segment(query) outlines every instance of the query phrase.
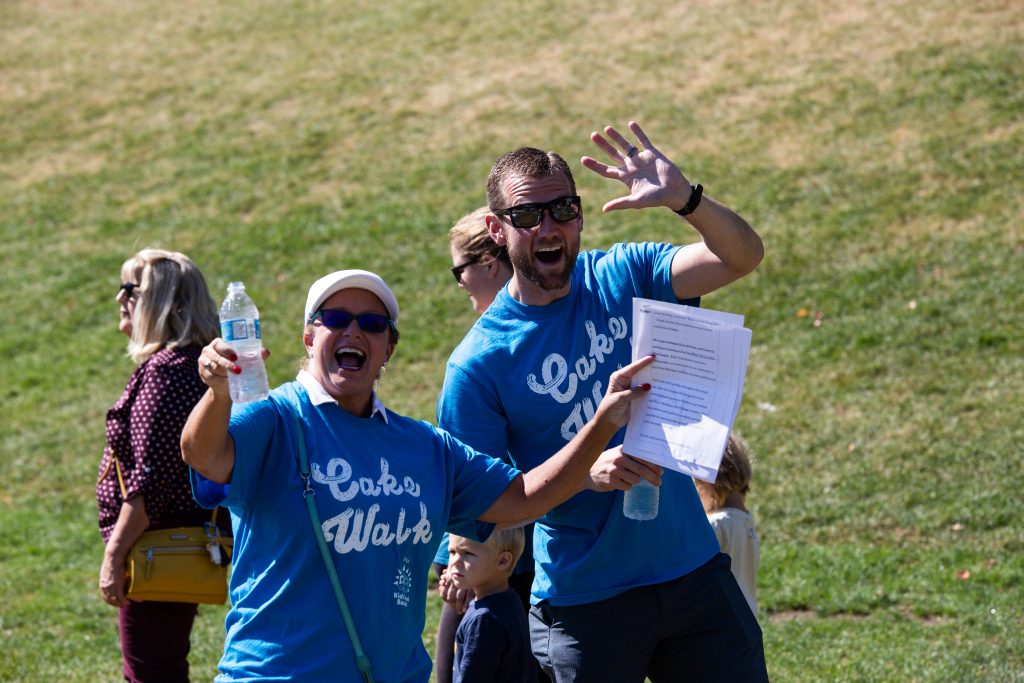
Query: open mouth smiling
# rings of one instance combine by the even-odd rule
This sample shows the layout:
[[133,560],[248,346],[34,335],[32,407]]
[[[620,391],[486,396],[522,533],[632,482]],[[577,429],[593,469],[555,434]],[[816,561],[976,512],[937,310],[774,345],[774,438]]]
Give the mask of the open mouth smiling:
[[537,249],[534,254],[539,262],[549,264],[557,263],[562,259],[563,249],[561,246],[553,246]]
[[362,368],[366,360],[366,356],[361,350],[348,346],[342,346],[335,350],[334,357],[340,368],[344,370],[358,370]]

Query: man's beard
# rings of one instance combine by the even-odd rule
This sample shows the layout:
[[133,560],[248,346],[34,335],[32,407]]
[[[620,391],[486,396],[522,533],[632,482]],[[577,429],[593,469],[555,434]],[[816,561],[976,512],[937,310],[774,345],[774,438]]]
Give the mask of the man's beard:
[[572,245],[563,244],[561,257],[563,261],[563,267],[559,271],[542,275],[533,264],[534,258],[532,251],[526,250],[508,249],[510,259],[516,273],[545,291],[556,291],[562,289],[568,285],[579,253],[579,240]]

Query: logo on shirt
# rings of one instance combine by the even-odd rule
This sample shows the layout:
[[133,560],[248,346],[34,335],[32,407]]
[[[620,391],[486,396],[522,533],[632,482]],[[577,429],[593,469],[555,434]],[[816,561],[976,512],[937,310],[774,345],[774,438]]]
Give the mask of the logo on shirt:
[[[340,554],[365,551],[368,546],[385,546],[408,543],[428,544],[433,536],[426,506],[422,501],[418,503],[419,518],[415,520],[409,515],[405,506],[400,507],[397,518],[388,520],[380,518],[382,507],[378,502],[365,507],[351,506],[322,523],[325,540]],[[390,465],[385,457],[380,459],[380,474],[377,478],[365,476],[354,478],[352,466],[344,458],[331,458],[327,464],[325,473],[316,463],[311,468],[312,480],[327,487],[336,501],[349,502],[359,494],[369,498],[406,496],[420,498],[420,485],[407,475],[401,481],[390,472]]]
[[409,558],[403,558],[403,564],[397,572],[393,583],[396,589],[393,593],[393,597],[397,605],[404,607],[408,606],[412,587],[412,574],[409,568],[410,562]]
[[[590,341],[588,352],[579,356],[570,369],[568,361],[558,353],[551,353],[543,361],[540,370],[540,378],[534,373],[527,374],[526,385],[535,393],[549,395],[560,404],[567,404],[574,401],[584,382],[593,377],[615,349],[617,342],[626,338],[628,334],[628,327],[623,316],[608,319],[607,334],[598,332],[594,321],[586,320],[584,327]],[[566,441],[571,440],[583,425],[592,418],[604,394],[603,381],[595,380],[590,387],[590,395],[576,402],[568,416],[561,425],[561,434]],[[604,376],[611,373],[600,373]]]

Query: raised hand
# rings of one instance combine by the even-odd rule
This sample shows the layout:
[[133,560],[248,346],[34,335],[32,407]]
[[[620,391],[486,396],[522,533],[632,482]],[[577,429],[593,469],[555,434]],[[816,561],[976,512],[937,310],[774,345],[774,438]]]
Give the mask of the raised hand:
[[604,127],[605,137],[596,131],[591,134],[591,139],[612,161],[614,165],[607,165],[587,156],[582,157],[581,162],[585,167],[604,177],[622,182],[629,188],[629,195],[608,201],[603,207],[604,212],[622,209],[635,209],[664,206],[674,210],[682,209],[690,198],[691,186],[678,167],[654,146],[636,121],[630,121],[628,125],[641,147],[635,146],[614,128],[610,126]]
[[[238,357],[232,348],[222,339],[218,337],[204,347],[198,360],[200,376],[203,382],[213,389],[215,395],[229,396],[228,379],[228,373],[240,374],[241,369],[237,364]],[[265,361],[270,354],[268,349],[262,348],[262,356]]]
[[460,589],[456,588],[447,575],[447,567],[438,579],[438,594],[440,598],[459,614],[463,614],[467,611],[469,604],[475,597],[473,591],[465,589]]

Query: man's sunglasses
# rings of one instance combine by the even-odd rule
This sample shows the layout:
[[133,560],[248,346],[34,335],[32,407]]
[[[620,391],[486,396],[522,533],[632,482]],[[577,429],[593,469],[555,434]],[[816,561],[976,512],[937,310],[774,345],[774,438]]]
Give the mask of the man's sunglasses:
[[139,283],[126,282],[122,282],[119,288],[118,293],[119,295],[121,291],[125,291],[125,299],[131,299],[135,289],[139,287]]
[[387,315],[375,313],[354,314],[343,309],[321,309],[312,315],[308,322],[312,325],[318,318],[324,326],[334,331],[347,329],[354,319],[362,331],[375,334],[381,333],[394,327],[392,319]]
[[451,267],[451,271],[457,283],[461,284],[461,277],[466,268],[479,262],[483,255],[478,255],[470,258],[461,264]]
[[528,203],[494,211],[495,214],[508,216],[512,225],[517,228],[526,229],[535,227],[542,222],[544,210],[548,211],[555,222],[564,222],[578,218],[581,212],[581,198],[577,196],[564,196],[545,203]]

